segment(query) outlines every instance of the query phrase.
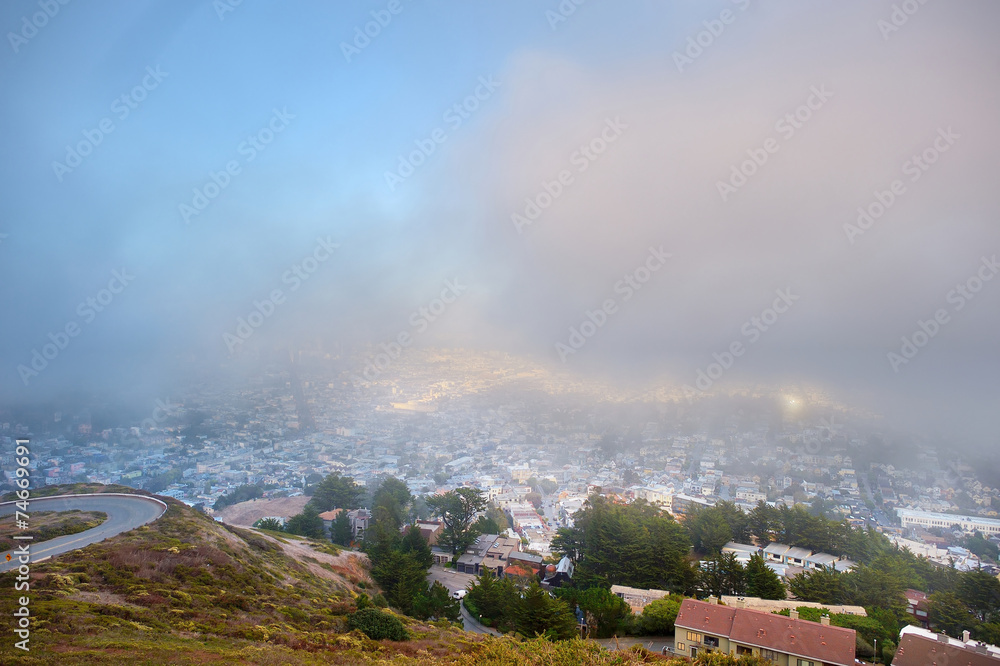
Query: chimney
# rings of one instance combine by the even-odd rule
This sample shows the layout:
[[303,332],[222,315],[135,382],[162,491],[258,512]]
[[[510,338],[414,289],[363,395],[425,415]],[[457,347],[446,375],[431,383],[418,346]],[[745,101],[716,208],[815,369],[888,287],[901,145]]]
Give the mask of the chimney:
[[794,620],[798,620],[799,618],[799,613],[798,611],[793,609],[794,610],[790,610],[789,615],[790,619]]
[[967,643],[970,641],[971,635],[969,631],[968,630],[964,630],[962,635],[962,639],[963,643]]
[[713,604],[714,605],[718,604],[718,600],[714,595],[710,595],[707,600],[709,604]]
[[830,616],[828,615],[823,615],[820,620],[821,624],[822,625],[826,626],[830,626]]
[[949,641],[949,637],[944,633],[938,633],[937,635],[937,639],[939,642],[943,642],[948,643]]
[[745,599],[743,598],[738,598],[735,603],[735,607],[738,608],[745,608]]

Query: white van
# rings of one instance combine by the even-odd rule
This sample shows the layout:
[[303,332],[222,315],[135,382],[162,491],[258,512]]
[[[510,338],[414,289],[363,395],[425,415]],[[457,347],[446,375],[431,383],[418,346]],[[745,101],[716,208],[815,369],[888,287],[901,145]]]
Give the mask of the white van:
[[454,599],[460,600],[464,598],[467,594],[468,591],[464,589],[460,590],[456,590],[452,595]]

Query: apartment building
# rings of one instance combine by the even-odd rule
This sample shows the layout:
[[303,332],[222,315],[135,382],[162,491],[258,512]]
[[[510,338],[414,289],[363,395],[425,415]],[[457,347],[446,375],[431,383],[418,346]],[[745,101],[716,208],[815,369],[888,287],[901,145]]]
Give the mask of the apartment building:
[[754,610],[721,605],[711,596],[708,601],[684,600],[675,622],[675,652],[692,658],[704,652],[720,652],[736,656],[755,655],[769,659],[777,666],[854,666],[856,637],[855,630],[831,626],[827,617],[821,624]]

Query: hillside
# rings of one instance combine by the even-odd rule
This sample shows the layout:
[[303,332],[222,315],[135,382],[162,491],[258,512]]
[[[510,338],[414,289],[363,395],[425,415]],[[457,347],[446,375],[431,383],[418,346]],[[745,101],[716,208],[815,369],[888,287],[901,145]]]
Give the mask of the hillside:
[[[155,523],[30,567],[31,651],[27,654],[14,648],[10,636],[0,643],[0,663],[53,664],[183,663],[322,664],[388,663],[431,664],[638,663],[660,657],[636,651],[613,656],[594,644],[573,641],[555,645],[541,641],[517,642],[512,639],[488,639],[446,625],[435,626],[402,617],[412,640],[375,642],[346,626],[358,592],[375,592],[363,559],[331,546],[285,536],[226,526],[167,497],[168,511]],[[0,614],[11,619],[15,606],[14,573],[0,575]],[[105,489],[76,486],[74,492]]]
[[301,512],[310,498],[305,496],[269,499],[254,499],[228,506],[216,512],[216,515],[229,524],[247,526],[252,525],[259,519],[270,516],[290,517]]

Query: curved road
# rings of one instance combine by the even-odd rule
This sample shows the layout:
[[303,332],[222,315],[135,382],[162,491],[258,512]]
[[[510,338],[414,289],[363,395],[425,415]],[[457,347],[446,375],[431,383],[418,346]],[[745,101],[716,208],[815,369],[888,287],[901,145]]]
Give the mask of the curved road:
[[[96,543],[154,521],[166,511],[166,504],[158,500],[139,495],[103,493],[46,497],[28,500],[28,521],[30,526],[32,513],[44,511],[59,512],[73,510],[105,512],[108,517],[101,525],[85,531],[40,542],[24,540],[30,545],[30,558],[32,563]],[[12,549],[0,554],[0,573],[17,568],[20,563]],[[17,509],[14,501],[0,503],[0,516],[14,513]],[[11,561],[6,561],[8,552],[12,557]]]

